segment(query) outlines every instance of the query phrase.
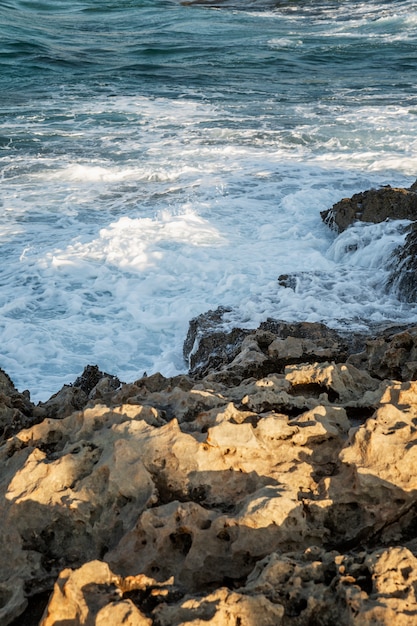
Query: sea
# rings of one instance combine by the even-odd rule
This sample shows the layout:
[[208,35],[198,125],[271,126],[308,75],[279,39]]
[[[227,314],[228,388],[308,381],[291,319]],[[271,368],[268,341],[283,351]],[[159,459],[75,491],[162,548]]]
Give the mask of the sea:
[[[417,304],[400,302],[385,286],[390,271],[395,270],[391,252],[404,241],[406,223],[356,224],[339,236],[321,220],[320,212],[354,193],[386,185],[409,187],[417,177],[417,4],[411,0],[368,1],[354,0],[186,0],[1,0],[0,17],[0,367],[8,373],[20,391],[28,389],[34,402],[42,401],[79,376],[88,363],[129,382],[158,371],[168,377],[187,371],[182,349],[191,318],[220,306],[229,308],[224,324],[252,329],[269,317],[289,321],[322,321],[334,328],[363,331],[376,322],[417,323]],[[281,285],[278,276],[290,274],[293,286]]]

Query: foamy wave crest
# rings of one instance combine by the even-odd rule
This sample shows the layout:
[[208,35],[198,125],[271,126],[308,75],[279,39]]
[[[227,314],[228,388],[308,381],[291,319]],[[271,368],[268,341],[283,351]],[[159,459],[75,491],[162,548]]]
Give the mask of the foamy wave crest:
[[[166,266],[168,256],[176,264],[171,267],[177,272],[187,256],[186,246],[198,246],[203,247],[224,245],[226,241],[219,231],[206,220],[193,213],[188,213],[180,215],[172,215],[167,211],[161,213],[159,217],[155,219],[146,218],[140,219],[135,219],[124,217],[102,230],[98,239],[87,244],[77,243],[70,246],[64,251],[58,251],[47,255],[53,267],[62,268],[77,267],[77,263],[81,260],[89,260],[97,262],[103,262],[116,267],[139,272],[162,263]],[[182,253],[178,254],[181,247]]]

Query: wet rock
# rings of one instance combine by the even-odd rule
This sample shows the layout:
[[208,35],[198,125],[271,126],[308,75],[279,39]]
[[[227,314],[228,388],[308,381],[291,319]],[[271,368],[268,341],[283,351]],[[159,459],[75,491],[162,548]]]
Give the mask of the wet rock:
[[225,317],[230,313],[231,309],[220,307],[218,309],[202,314],[190,321],[187,336],[184,343],[183,350],[184,357],[189,367],[190,375],[202,377],[211,370],[218,368],[221,364],[230,362],[240,350],[241,341],[252,331],[235,328],[231,330],[224,329],[226,325]]
[[333,205],[331,209],[321,212],[321,216],[324,222],[339,233],[343,231],[356,221],[379,223],[388,219],[397,219],[417,220],[417,193],[414,185],[408,189],[402,188],[395,188],[388,185],[379,189],[373,189],[355,194],[350,198],[345,198]]
[[[363,348],[364,336],[358,333],[344,336],[340,333],[327,327],[323,324],[306,322],[290,323],[269,319],[264,322],[255,330],[245,330],[235,329],[229,332],[217,331],[218,311],[215,316],[209,310],[208,315],[208,326],[205,325],[206,317],[202,315],[191,323],[188,338],[184,345],[184,354],[192,365],[190,371],[192,376],[231,385],[237,384],[242,379],[252,377],[261,377],[273,372],[282,372],[287,364],[332,360],[344,361],[349,354]],[[190,338],[197,336],[196,343],[192,344]],[[193,344],[193,353],[188,352]]]
[[100,371],[97,365],[87,365],[80,377],[77,378],[73,384],[73,386],[82,390],[87,396],[91,397],[92,392],[103,379],[107,380],[109,389],[115,390],[119,388],[121,384],[120,380],[114,376]]
[[413,223],[409,228],[407,236],[404,245],[396,250],[393,255],[392,262],[393,270],[392,270],[387,283],[388,288],[396,294],[400,300],[411,303],[417,301],[417,224]]

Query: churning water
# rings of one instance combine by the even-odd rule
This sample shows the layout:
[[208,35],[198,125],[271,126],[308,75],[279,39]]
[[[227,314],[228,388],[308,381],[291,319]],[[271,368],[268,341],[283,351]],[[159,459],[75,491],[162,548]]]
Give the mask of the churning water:
[[[342,198],[379,185],[409,186],[417,178],[417,7],[411,0],[378,2],[326,0],[276,2],[239,0],[197,4],[150,0],[2,0],[0,11],[0,363],[21,390],[29,387],[35,400],[44,399],[80,374],[88,362],[127,381],[158,370],[169,376],[186,370],[181,348],[191,318],[219,305],[231,306],[230,324],[253,327],[269,316],[286,320],[324,321],[332,326],[362,328],[374,320],[417,321],[417,306],[401,304],[384,291],[390,253],[405,237],[397,224],[357,225],[338,237],[321,222],[320,213]],[[276,278],[283,273],[298,274],[295,290],[280,286]]]

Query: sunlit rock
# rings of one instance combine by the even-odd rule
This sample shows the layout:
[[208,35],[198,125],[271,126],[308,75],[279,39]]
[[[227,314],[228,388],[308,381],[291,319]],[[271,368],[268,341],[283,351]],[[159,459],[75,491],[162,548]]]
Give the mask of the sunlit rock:
[[409,189],[395,188],[388,185],[379,189],[373,189],[355,194],[350,198],[345,198],[333,205],[331,209],[321,212],[321,217],[327,224],[338,232],[342,232],[349,226],[357,221],[377,223],[390,219],[407,219],[413,221],[417,219],[417,195],[414,185]]
[[[150,625],[225,624],[272,625],[389,623],[414,611],[417,543],[415,524],[417,498],[416,463],[417,383],[406,378],[413,372],[414,329],[395,334],[388,332],[367,341],[365,351],[352,355],[353,344],[318,325],[281,325],[272,321],[243,338],[234,356],[205,376],[164,378],[159,373],[115,388],[104,377],[84,392],[86,405],[66,415],[54,409],[49,416],[33,413],[36,422],[8,433],[0,447],[0,552],[0,617],[6,626],[22,615],[31,615],[32,607],[51,593],[41,626],[67,621],[76,624]],[[3,380],[4,405],[10,408],[17,393],[7,375]],[[392,380],[392,373],[399,373],[402,379]]]

